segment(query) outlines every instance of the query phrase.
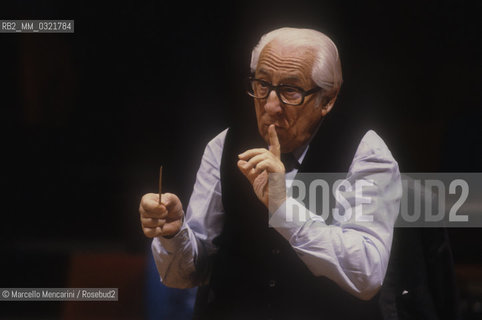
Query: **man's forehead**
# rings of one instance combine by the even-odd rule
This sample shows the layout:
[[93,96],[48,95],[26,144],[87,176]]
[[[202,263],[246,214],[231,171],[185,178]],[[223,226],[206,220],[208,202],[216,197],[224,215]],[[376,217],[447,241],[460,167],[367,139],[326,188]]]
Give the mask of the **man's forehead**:
[[310,75],[314,59],[314,50],[306,46],[296,46],[288,43],[284,43],[277,41],[272,41],[263,48],[259,58],[257,72],[268,73],[274,70],[282,70],[293,75],[304,76]]

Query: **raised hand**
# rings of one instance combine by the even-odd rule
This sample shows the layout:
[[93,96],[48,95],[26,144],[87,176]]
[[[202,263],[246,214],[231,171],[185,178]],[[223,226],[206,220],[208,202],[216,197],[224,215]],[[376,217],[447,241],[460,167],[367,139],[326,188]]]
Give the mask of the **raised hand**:
[[[283,203],[286,198],[285,180],[284,178],[285,168],[280,158],[280,143],[273,123],[268,129],[269,139],[269,150],[262,148],[251,149],[244,152],[239,155],[238,167],[252,185],[256,195],[268,209],[275,210]],[[270,173],[276,173],[273,175],[269,176]],[[270,206],[270,200],[273,201]],[[271,183],[268,182],[270,177]]]
[[159,204],[159,194],[149,193],[143,196],[140,205],[139,210],[142,229],[145,235],[150,238],[159,236],[170,237],[176,234],[181,229],[184,214],[180,200],[175,194],[167,193],[163,193],[161,197],[161,204]]

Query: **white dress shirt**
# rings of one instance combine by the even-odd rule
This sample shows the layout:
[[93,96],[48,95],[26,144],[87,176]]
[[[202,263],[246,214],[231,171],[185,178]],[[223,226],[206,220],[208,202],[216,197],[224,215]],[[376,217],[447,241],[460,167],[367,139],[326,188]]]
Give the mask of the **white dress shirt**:
[[[363,137],[357,149],[346,179],[351,184],[361,179],[375,183],[369,195],[375,200],[376,206],[373,215],[373,221],[360,223],[354,219],[355,215],[349,221],[327,225],[321,217],[307,210],[298,202],[291,198],[286,199],[287,206],[281,206],[270,219],[270,223],[291,245],[300,258],[315,276],[325,276],[337,283],[340,287],[361,299],[370,299],[378,290],[382,284],[387,268],[392,240],[394,224],[398,214],[402,188],[398,166],[384,142],[375,132],[370,130]],[[205,149],[181,230],[172,238],[157,237],[153,239],[152,246],[153,255],[162,281],[167,286],[179,288],[193,287],[206,283],[209,279],[208,257],[216,252],[218,248],[213,245],[213,239],[220,234],[223,226],[224,211],[222,203],[220,171],[221,159],[227,128],[209,142]],[[287,220],[284,210],[289,206],[298,206],[305,215],[305,219]],[[309,146],[295,153],[301,164]],[[298,169],[294,169],[286,174],[287,185],[295,176]],[[354,204],[354,193],[343,195],[350,204]]]

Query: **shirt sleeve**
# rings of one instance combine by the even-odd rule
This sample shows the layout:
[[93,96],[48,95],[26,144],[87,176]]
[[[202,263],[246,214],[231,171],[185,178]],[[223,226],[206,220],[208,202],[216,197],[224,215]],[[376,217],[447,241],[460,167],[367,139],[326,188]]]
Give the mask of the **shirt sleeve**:
[[161,280],[166,286],[178,288],[188,288],[200,285],[207,281],[209,265],[207,257],[216,252],[217,248],[213,245],[212,240],[221,233],[224,211],[222,203],[221,192],[220,167],[222,152],[227,131],[226,129],[209,142],[205,149],[197,175],[196,180],[181,229],[173,238],[155,237],[151,246],[154,258]]
[[[383,141],[374,131],[368,131],[360,142],[346,178],[340,183],[345,187],[339,189],[344,201],[337,202],[335,209],[341,218],[335,223],[329,225],[318,215],[311,212],[300,203],[292,198],[288,198],[285,203],[270,217],[270,223],[291,245],[302,260],[315,276],[325,276],[335,282],[342,288],[360,299],[367,300],[372,298],[381,286],[387,269],[392,241],[394,224],[398,215],[402,188],[398,165]],[[362,196],[371,200],[369,205],[360,200],[360,195],[357,183],[364,186]],[[292,219],[293,215],[288,210],[297,210],[299,219]],[[362,212],[361,217],[357,213]]]

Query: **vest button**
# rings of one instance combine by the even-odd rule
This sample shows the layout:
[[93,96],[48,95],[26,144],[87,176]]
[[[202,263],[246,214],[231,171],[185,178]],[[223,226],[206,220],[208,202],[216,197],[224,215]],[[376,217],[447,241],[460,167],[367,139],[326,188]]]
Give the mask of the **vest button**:
[[273,288],[274,287],[276,286],[276,281],[274,280],[270,280],[269,283],[269,287]]
[[276,248],[274,249],[272,249],[272,254],[275,255],[279,255],[280,253],[280,249]]

